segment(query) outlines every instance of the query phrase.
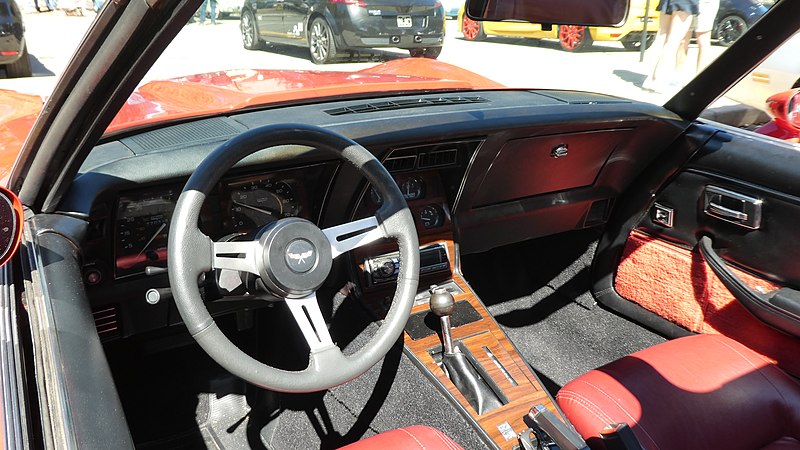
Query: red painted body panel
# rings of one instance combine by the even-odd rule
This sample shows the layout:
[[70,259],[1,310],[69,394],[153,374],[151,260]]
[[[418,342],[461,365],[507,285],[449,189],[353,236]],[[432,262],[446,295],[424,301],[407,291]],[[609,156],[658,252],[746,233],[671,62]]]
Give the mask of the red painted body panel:
[[6,180],[24,142],[43,106],[43,102],[40,96],[23,94],[6,90],[0,90],[0,186],[8,185]]
[[[131,96],[108,127],[106,132],[117,132],[136,127],[178,119],[213,115],[266,104],[375,92],[444,90],[498,89],[504,86],[466,70],[441,62],[425,58],[406,58],[392,61],[358,72],[295,71],[267,70],[233,70],[195,75],[161,81],[153,81],[139,87]],[[43,104],[41,97],[0,90],[0,184],[4,185],[9,172]]]
[[502,88],[503,86],[485,78],[448,64],[422,58],[410,58],[393,61],[359,72],[289,71],[261,70],[234,70],[196,75],[162,81],[150,82],[138,88],[108,127],[107,132],[114,132],[141,125],[188,117],[211,115],[264,104],[375,92],[428,90]]
[[800,135],[800,89],[793,89],[778,93],[768,98],[766,103],[769,114],[773,117],[772,121],[757,129],[756,132],[789,141],[798,142]]

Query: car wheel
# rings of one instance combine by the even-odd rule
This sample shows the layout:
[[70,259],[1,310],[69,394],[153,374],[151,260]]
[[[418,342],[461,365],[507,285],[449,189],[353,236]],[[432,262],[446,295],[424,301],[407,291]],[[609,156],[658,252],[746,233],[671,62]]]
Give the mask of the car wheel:
[[263,48],[264,41],[260,38],[254,15],[250,10],[246,10],[242,14],[240,22],[240,29],[244,48],[250,50],[257,50]]
[[735,15],[730,15],[722,19],[717,26],[717,32],[718,42],[722,45],[729,46],[743,35],[747,31],[748,26],[744,19]]
[[8,78],[28,77],[32,76],[32,70],[27,48],[28,47],[23,48],[21,57],[13,63],[5,65],[6,74]]
[[326,64],[332,62],[336,55],[337,51],[333,33],[327,21],[324,18],[318,17],[313,20],[309,29],[309,45],[311,60],[316,64]]
[[442,50],[442,46],[438,47],[434,47],[420,48],[409,49],[410,57],[423,57],[431,59],[436,59],[440,54]]
[[[624,37],[621,41],[624,48],[628,50],[639,50],[641,47],[641,37],[640,33],[631,33]],[[648,33],[645,44],[645,49],[649,49],[655,40],[655,33]]]
[[486,36],[483,30],[482,23],[471,19],[464,14],[462,21],[462,32],[464,36],[465,40],[472,41],[477,41],[484,40]]
[[588,27],[573,25],[561,25],[558,29],[558,35],[560,44],[563,49],[570,52],[578,52],[592,45],[592,39]]

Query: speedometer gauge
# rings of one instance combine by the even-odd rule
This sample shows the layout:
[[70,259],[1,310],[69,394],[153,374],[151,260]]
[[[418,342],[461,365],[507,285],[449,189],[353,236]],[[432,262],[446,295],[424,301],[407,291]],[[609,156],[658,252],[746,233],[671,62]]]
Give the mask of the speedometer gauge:
[[282,218],[297,216],[299,212],[299,206],[293,197],[293,190],[290,182],[269,179],[267,180],[256,180],[236,186],[231,186],[230,195],[230,219],[236,232],[251,231]]
[[163,267],[166,263],[166,253],[168,230],[177,195],[178,189],[165,188],[134,196],[121,196],[118,203],[116,219],[115,272],[117,278],[141,272],[148,265]]

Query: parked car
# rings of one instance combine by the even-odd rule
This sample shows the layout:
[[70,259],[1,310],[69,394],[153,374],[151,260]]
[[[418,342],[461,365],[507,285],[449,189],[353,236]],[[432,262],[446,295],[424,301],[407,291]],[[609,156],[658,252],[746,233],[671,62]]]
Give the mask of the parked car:
[[460,0],[442,0],[442,4],[444,8],[446,17],[449,18],[457,18],[460,8],[464,5],[464,1]]
[[719,9],[715,21],[715,26],[712,32],[712,39],[716,39],[719,44],[729,46],[734,42],[754,24],[759,18],[765,14],[774,3],[774,0],[721,0]]
[[[542,39],[558,39],[562,49],[571,52],[576,52],[589,48],[594,41],[619,41],[626,49],[635,50],[640,48],[644,16],[645,0],[632,0],[630,4],[630,9],[625,22],[621,27],[591,27],[571,25],[552,25],[550,29],[543,29],[541,24],[528,23],[520,21],[504,21],[500,22],[484,21],[474,21],[465,15],[463,5],[459,12],[458,17],[459,29],[466,40],[473,41],[483,40],[488,36],[512,37]],[[648,17],[648,33],[645,44],[648,48],[653,42],[659,27],[658,14],[655,10],[658,1],[650,1],[651,8]]]
[[776,50],[763,62],[726,94],[726,96],[743,104],[769,112],[765,105],[764,100],[777,93],[786,91],[792,88],[800,87],[800,58],[796,55],[800,55],[800,34],[796,34]]
[[758,133],[794,142],[800,142],[800,89],[793,89],[773,95],[766,100],[766,108],[772,120],[755,130]]
[[[783,0],[664,105],[585,90],[607,69],[634,79],[629,61],[606,67],[607,54],[591,55],[510,46],[462,44],[499,50],[477,62],[498,71],[519,71],[523,56],[537,55],[525,87],[503,87],[482,75],[438,60],[407,57],[330,71],[274,67],[243,69],[216,48],[197,45],[198,28],[185,26],[199,6],[199,0],[165,2],[107,1],[48,96],[0,90],[0,350],[0,442],[4,449],[330,449],[427,450],[555,448],[549,440],[567,438],[558,448],[625,448],[711,450],[796,449],[800,440],[800,238],[800,146],[698,118],[700,113],[800,28],[800,1]],[[183,56],[227,66],[201,75],[181,66]],[[570,89],[541,81],[544,73],[582,75]],[[163,63],[172,78],[153,77]],[[522,7],[542,0],[505,0]]]
[[24,77],[28,77],[32,75],[32,70],[25,39],[25,29],[20,11],[15,0],[0,0],[0,63],[5,69],[7,77],[11,78]]
[[438,0],[409,1],[405,0],[313,0],[309,2],[301,0],[249,0],[244,3],[240,26],[244,47],[253,50],[262,48],[266,40],[275,43],[309,47],[311,60],[318,65],[332,62],[340,53],[367,48],[395,47],[408,50],[411,56],[437,58],[442,50],[445,18],[443,6]]
[[241,17],[242,5],[242,0],[218,0],[217,5],[217,11],[218,17],[223,19],[231,17]]

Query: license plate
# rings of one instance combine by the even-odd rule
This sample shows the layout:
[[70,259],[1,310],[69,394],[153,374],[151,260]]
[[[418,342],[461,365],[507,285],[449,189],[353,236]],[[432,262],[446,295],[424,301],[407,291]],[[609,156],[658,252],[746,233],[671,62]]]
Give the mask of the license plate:
[[408,28],[412,27],[412,17],[408,15],[399,15],[401,16],[397,16],[397,26],[400,28]]

